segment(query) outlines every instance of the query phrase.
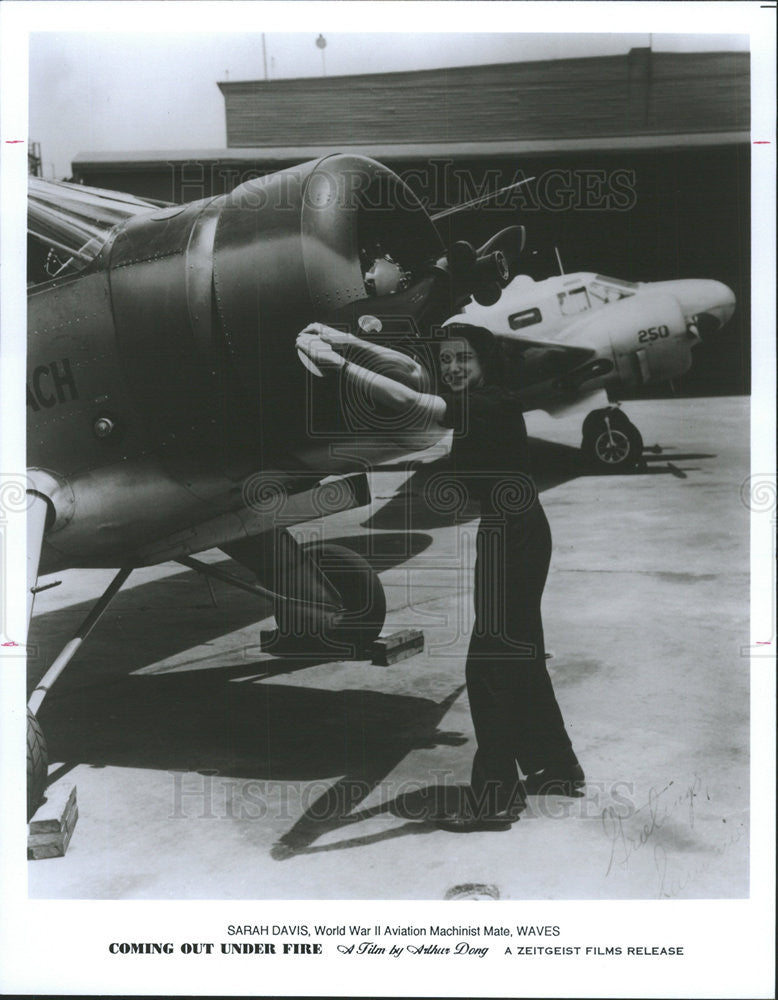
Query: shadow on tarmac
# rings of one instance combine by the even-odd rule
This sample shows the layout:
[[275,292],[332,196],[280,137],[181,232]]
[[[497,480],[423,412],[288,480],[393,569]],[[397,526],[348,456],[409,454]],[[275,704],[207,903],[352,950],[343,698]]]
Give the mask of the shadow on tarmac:
[[[362,690],[328,690],[272,683],[272,678],[333,661],[331,654],[259,658],[259,634],[251,645],[226,651],[231,658],[243,654],[245,663],[225,664],[225,649],[155,671],[153,666],[182,651],[208,644],[233,631],[248,627],[272,613],[272,603],[215,582],[216,605],[203,603],[209,595],[197,573],[186,571],[122,591],[76,661],[67,669],[41,707],[39,718],[47,735],[50,759],[68,762],[50,776],[53,782],[77,764],[189,771],[266,780],[306,780],[347,774],[364,785],[363,768],[373,773],[389,753],[391,769],[414,747],[459,739],[437,731],[437,723],[447,709],[429,698],[400,696]],[[91,607],[90,601],[36,617],[30,639],[40,655],[30,661],[29,685],[34,687],[53,657]],[[396,566],[427,548],[432,540],[427,534],[385,534],[332,539],[361,553],[378,571]]]
[[[204,579],[196,571],[186,570],[179,573],[134,587],[128,586],[116,596],[104,618],[89,638],[73,663],[58,681],[49,698],[59,691],[97,681],[101,683],[164,660],[190,648],[208,644],[232,632],[250,627],[273,614],[273,602],[212,580],[214,601]],[[28,659],[28,695],[100,595],[96,592],[91,600],[36,616],[32,621],[29,640],[32,653]],[[428,548],[433,539],[425,533],[379,533],[373,536],[347,536],[327,539],[359,553],[379,572],[395,567]],[[226,558],[219,566],[250,580],[251,573]],[[255,641],[245,649],[246,669],[259,651],[258,633]],[[224,656],[220,653],[191,661],[191,666],[199,669]],[[290,669],[290,659],[284,659],[284,673]]]
[[[456,811],[460,801],[460,787],[448,784],[421,786],[414,781],[408,790],[386,788],[386,778],[414,748],[447,745],[462,745],[468,740],[460,734],[442,732],[436,727],[466,687],[461,684],[440,703],[425,699],[413,729],[398,733],[384,728],[381,741],[356,769],[349,770],[312,803],[288,831],[276,843],[270,852],[274,860],[282,861],[299,854],[310,854],[361,846],[406,835],[431,832],[435,817]],[[334,831],[347,829],[358,823],[383,814],[397,816],[409,821],[399,827],[323,845],[312,846],[316,840]],[[352,811],[378,787],[392,795],[391,799],[359,812]],[[402,699],[418,702],[422,699]]]
[[[407,463],[414,472],[394,497],[362,523],[363,528],[376,530],[415,531],[431,530],[473,520],[480,516],[476,505],[448,512],[440,509],[444,504],[431,504],[425,494],[425,487],[433,477],[446,470],[448,457],[423,464]],[[533,478],[540,493],[577,478],[588,477],[614,478],[611,474],[594,472],[579,448],[530,437],[530,444]],[[645,451],[643,468],[619,475],[635,476],[668,474],[685,479],[694,468],[680,469],[674,462],[715,458],[714,454],[672,454],[673,462],[669,462],[663,446],[655,446]]]
[[[357,689],[329,690],[284,684],[256,683],[257,675],[247,676],[246,666],[172,674],[117,677],[107,683],[54,693],[43,704],[39,718],[48,736],[50,759],[92,765],[189,772],[272,782],[304,782],[341,776],[334,789],[347,788],[350,811],[415,748],[466,743],[462,735],[439,731],[438,724],[464,687],[460,686],[441,703],[425,698]],[[333,811],[317,799],[288,834],[295,845],[314,839],[329,829],[352,821],[340,810]],[[284,661],[280,674],[312,665],[310,659],[297,663]]]
[[[441,784],[404,790],[385,788],[386,777],[416,748],[467,743],[465,736],[440,731],[437,726],[464,689],[462,684],[443,701],[362,690],[333,690],[268,683],[276,675],[286,675],[332,660],[329,656],[256,659],[260,640],[244,649],[245,662],[225,667],[223,649],[165,672],[139,671],[193,647],[200,647],[272,615],[272,603],[214,582],[215,604],[198,573],[186,571],[121,592],[77,661],[65,674],[41,707],[40,718],[49,739],[50,760],[65,761],[66,770],[80,763],[188,772],[265,781],[308,781],[341,777],[310,805],[271,850],[277,861],[299,854],[350,848],[432,830],[435,816],[456,807],[457,786]],[[379,572],[403,563],[428,547],[433,539],[421,530],[475,518],[478,512],[443,515],[424,501],[424,483],[443,466],[435,462],[417,467],[403,489],[365,522],[363,527],[384,532],[330,539],[358,551]],[[93,604],[89,601],[36,617],[29,640],[41,653],[30,661],[31,688]],[[541,492],[574,478],[592,475],[578,448],[532,439],[536,483]],[[315,846],[316,839],[385,813],[407,821],[391,829]],[[687,476],[675,463],[714,457],[706,454],[672,454],[673,464],[661,453],[648,451],[644,468],[635,474]],[[353,811],[378,787],[392,798],[360,811]]]

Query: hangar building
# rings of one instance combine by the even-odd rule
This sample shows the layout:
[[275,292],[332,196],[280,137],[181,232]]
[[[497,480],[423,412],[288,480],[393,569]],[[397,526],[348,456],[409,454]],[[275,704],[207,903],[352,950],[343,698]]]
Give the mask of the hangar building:
[[357,151],[386,163],[403,177],[431,212],[439,212],[528,176],[536,180],[482,207],[449,216],[440,223],[445,238],[483,239],[504,225],[521,221],[529,230],[525,269],[538,278],[555,272],[557,247],[566,271],[591,270],[632,280],[709,277],[723,281],[734,289],[739,305],[725,341],[701,351],[692,373],[667,391],[701,394],[748,392],[749,386],[750,185],[750,81],[748,52],[665,53],[637,47],[625,55],[525,62],[383,74],[218,83],[225,100],[227,147],[222,149],[78,155],[72,166],[76,181],[170,201],[189,201],[227,192],[244,180],[337,151]]

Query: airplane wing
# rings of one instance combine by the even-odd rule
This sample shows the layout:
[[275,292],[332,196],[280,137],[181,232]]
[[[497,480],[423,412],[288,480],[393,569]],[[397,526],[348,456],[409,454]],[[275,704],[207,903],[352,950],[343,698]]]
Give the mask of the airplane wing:
[[598,355],[594,348],[556,342],[524,338],[519,336],[509,337],[500,336],[507,359],[508,381],[520,391],[545,387],[552,388],[557,391],[574,391],[587,381],[608,373],[614,368],[609,360]]

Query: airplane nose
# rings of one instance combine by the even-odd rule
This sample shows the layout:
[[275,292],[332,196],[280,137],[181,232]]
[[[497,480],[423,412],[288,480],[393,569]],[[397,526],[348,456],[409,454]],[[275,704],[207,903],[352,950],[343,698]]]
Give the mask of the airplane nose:
[[720,326],[724,326],[731,318],[734,312],[736,303],[736,298],[733,291],[726,285],[720,282],[711,282],[715,287],[714,291],[717,298],[717,303],[711,310],[707,310],[717,317],[720,322]]
[[697,331],[701,336],[718,331],[730,320],[735,310],[736,298],[732,290],[722,282],[710,279],[678,279],[663,282],[649,283],[646,287],[672,295],[677,300],[685,317],[690,332]]
[[684,295],[683,311],[689,317],[693,317],[701,335],[718,331],[730,320],[735,310],[736,298],[732,290],[722,282],[711,280],[700,280],[692,283],[694,286],[688,299]]

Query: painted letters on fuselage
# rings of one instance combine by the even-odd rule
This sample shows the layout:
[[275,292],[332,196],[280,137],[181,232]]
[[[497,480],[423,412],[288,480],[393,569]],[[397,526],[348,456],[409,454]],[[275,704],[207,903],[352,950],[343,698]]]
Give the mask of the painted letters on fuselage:
[[34,368],[26,387],[26,396],[27,406],[36,412],[42,408],[48,408],[79,398],[74,375],[68,357],[57,361],[53,361],[46,365],[39,365]]

